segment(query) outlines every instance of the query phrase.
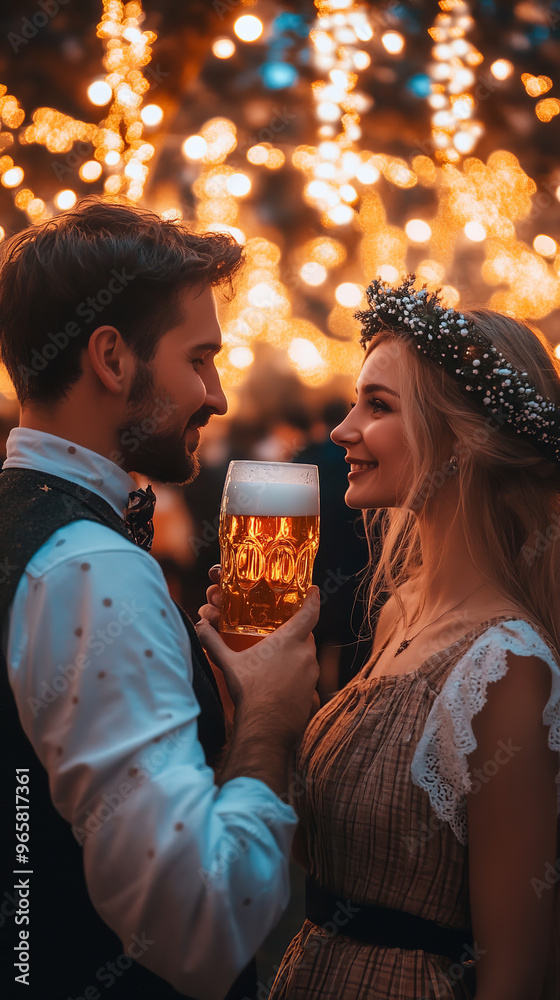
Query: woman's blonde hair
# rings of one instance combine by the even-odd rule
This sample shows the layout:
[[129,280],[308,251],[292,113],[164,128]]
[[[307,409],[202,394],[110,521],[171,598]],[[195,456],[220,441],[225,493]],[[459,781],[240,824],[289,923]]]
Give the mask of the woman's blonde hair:
[[[378,599],[384,591],[394,596],[407,627],[405,607],[397,588],[411,579],[419,584],[420,596],[439,566],[423,564],[418,518],[445,484],[451,472],[448,461],[453,450],[460,462],[454,476],[460,489],[456,517],[462,516],[469,527],[467,534],[470,556],[476,564],[483,545],[486,561],[494,568],[493,579],[484,574],[485,579],[526,610],[541,625],[556,648],[560,648],[559,594],[557,577],[560,530],[560,467],[543,458],[499,416],[486,415],[442,367],[420,354],[405,335],[382,329],[369,342],[366,358],[380,343],[391,341],[401,343],[406,374],[402,380],[401,403],[405,437],[412,456],[413,481],[401,506],[363,511],[369,550],[367,609],[370,628],[378,608]],[[539,392],[560,407],[560,364],[543,336],[524,323],[485,308],[463,313],[520,372],[526,373]],[[454,438],[459,447],[450,446]]]

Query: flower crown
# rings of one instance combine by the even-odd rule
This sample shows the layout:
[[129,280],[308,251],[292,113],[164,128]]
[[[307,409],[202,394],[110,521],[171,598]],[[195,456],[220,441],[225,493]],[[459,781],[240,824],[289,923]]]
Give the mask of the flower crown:
[[378,279],[373,280],[365,292],[370,308],[354,314],[362,326],[361,344],[364,349],[376,333],[387,328],[401,335],[407,335],[426,356],[444,368],[456,382],[501,423],[509,424],[546,458],[560,465],[560,412],[552,401],[543,397],[528,379],[527,372],[520,372],[498,351],[472,321],[453,309],[442,307],[439,291],[429,294],[425,285],[420,291],[414,288],[416,276],[410,273],[397,289]]

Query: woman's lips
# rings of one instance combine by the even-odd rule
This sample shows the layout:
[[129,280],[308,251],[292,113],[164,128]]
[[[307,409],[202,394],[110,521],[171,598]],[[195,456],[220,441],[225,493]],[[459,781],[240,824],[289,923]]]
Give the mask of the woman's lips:
[[350,462],[350,471],[347,476],[349,480],[365,474],[372,471],[378,467],[378,462]]

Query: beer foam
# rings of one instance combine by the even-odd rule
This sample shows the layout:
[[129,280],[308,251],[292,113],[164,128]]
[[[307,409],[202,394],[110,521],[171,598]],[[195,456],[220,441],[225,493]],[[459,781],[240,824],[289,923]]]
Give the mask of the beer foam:
[[261,483],[255,482],[232,482],[229,487],[225,510],[226,514],[236,516],[317,516],[319,512],[319,500],[317,486],[310,484]]

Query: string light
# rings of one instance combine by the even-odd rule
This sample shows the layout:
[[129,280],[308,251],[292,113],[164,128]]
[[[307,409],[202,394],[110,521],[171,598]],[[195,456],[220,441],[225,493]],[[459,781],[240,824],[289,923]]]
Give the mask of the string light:
[[310,32],[313,66],[327,78],[313,82],[312,91],[316,117],[320,123],[318,147],[298,147],[291,161],[308,176],[308,181],[303,196],[322,213],[322,223],[327,226],[347,225],[355,219],[355,212],[352,206],[359,198],[359,193],[351,182],[356,177],[360,183],[373,184],[377,178],[373,170],[362,172],[363,181],[357,173],[372,154],[357,154],[355,144],[361,137],[360,117],[371,105],[370,98],[356,90],[358,75],[356,71],[366,68],[371,62],[369,55],[362,47],[374,34],[367,9],[337,0],[316,0],[318,16]]
[[475,82],[473,68],[483,62],[483,55],[464,37],[474,23],[469,10],[469,4],[460,0],[440,0],[441,13],[437,15],[430,34],[435,43],[432,49],[433,63],[427,68],[431,79],[431,93],[427,100],[433,110],[431,118],[432,130],[436,158],[445,163],[457,163],[462,155],[472,152],[483,131],[482,123],[473,119],[475,102],[470,90]]

